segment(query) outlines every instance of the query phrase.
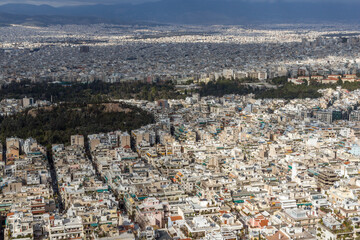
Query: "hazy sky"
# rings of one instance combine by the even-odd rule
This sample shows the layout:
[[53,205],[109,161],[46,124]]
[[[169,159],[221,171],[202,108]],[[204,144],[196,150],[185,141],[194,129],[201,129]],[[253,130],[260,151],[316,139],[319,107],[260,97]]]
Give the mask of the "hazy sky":
[[146,2],[157,1],[159,0],[0,0],[0,5],[4,4],[13,3],[18,3],[39,4],[47,4],[55,6],[74,5],[95,4],[104,4],[125,3],[134,3],[134,4]]
[[[2,4],[13,3],[19,3],[40,4],[47,4],[55,6],[73,5],[94,4],[104,4],[125,3],[132,3],[136,4],[139,3],[155,1],[160,1],[158,0],[0,0],[0,5]],[[330,2],[357,2],[360,0],[238,0],[239,1],[252,1],[273,2],[295,2],[293,1],[300,2],[321,2],[325,3]],[[220,0],[218,1],[222,1],[224,0]],[[233,0],[233,1],[237,1],[237,0]]]

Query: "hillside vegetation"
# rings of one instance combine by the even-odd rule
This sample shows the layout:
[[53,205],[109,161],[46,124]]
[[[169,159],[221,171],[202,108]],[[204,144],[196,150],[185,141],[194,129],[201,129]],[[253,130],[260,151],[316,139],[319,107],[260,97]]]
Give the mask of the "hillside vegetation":
[[42,144],[48,146],[55,143],[63,143],[68,144],[72,134],[81,134],[85,135],[118,130],[129,131],[154,122],[154,117],[149,113],[141,109],[135,107],[117,103],[107,104],[77,104],[71,103],[69,104],[63,104],[49,108],[30,110],[10,117],[0,118],[0,138],[3,143],[7,137],[16,136],[22,138],[32,137]]

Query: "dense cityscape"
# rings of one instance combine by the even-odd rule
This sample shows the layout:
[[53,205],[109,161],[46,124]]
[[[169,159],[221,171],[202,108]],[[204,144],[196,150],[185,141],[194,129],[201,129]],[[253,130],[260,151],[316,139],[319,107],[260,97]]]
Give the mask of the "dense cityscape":
[[360,26],[341,24],[294,24],[245,26],[139,25],[112,25],[108,24],[31,26],[14,24],[0,28],[0,239],[43,240],[76,239],[138,239],[271,240],[360,239],[360,30]]
[[105,25],[73,25],[41,27],[15,25],[1,28],[0,45],[0,55],[1,63],[0,80],[2,84],[27,79],[34,81],[74,81],[85,82],[97,80],[112,82],[131,80],[142,80],[151,81],[162,80],[207,82],[218,78],[224,71],[226,76],[233,75],[238,78],[250,77],[264,79],[287,75],[296,76],[299,68],[304,68],[313,75],[338,74],[355,74],[359,68],[359,42],[360,28],[356,26],[338,25],[318,25],[310,26],[296,25],[262,26],[255,28],[232,26],[213,26],[209,27],[187,26],[159,26],[155,27],[141,26],[136,27]]

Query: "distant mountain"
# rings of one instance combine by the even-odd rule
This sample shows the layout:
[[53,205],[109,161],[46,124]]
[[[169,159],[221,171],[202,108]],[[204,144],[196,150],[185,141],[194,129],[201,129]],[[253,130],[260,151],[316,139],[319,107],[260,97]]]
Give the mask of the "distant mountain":
[[[36,17],[40,16],[43,18],[57,16],[49,22],[56,22],[62,15],[63,19],[59,23],[71,22],[76,23],[80,19],[85,22],[96,22],[131,23],[142,22],[165,23],[194,24],[239,24],[262,23],[307,23],[330,22],[360,23],[360,2],[356,3],[348,3],[332,2],[328,3],[312,2],[297,2],[281,1],[271,2],[231,0],[164,0],[157,2],[149,2],[136,5],[127,4],[109,5],[98,5],[55,7],[46,5],[12,4],[0,5],[0,12],[13,15],[4,21],[14,21],[14,15]],[[5,14],[0,19],[0,23],[3,21]],[[65,22],[65,17],[68,18]]]
[[80,17],[72,16],[50,15],[32,15],[34,16],[26,15],[14,14],[4,13],[0,12],[0,26],[7,26],[11,24],[20,24],[32,26],[45,26],[59,24],[65,25],[66,24],[86,24],[109,23],[115,23],[107,19],[103,19],[92,17]]

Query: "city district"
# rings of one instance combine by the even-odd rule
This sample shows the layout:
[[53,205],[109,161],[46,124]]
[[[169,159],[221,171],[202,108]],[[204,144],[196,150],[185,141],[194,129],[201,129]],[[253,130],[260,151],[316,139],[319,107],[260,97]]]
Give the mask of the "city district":
[[[210,240],[253,239],[283,240],[292,239],[360,239],[360,207],[359,203],[360,185],[360,131],[359,90],[349,91],[340,87],[321,89],[322,97],[315,99],[255,99],[253,95],[226,95],[222,97],[201,97],[197,94],[178,100],[158,100],[153,102],[142,100],[117,100],[150,111],[155,117],[156,123],[128,132],[117,131],[86,136],[73,134],[70,145],[54,144],[48,150],[34,139],[7,138],[2,151],[0,165],[0,212],[4,239],[52,239],[206,239]],[[33,99],[24,98],[25,105],[35,104]]]

